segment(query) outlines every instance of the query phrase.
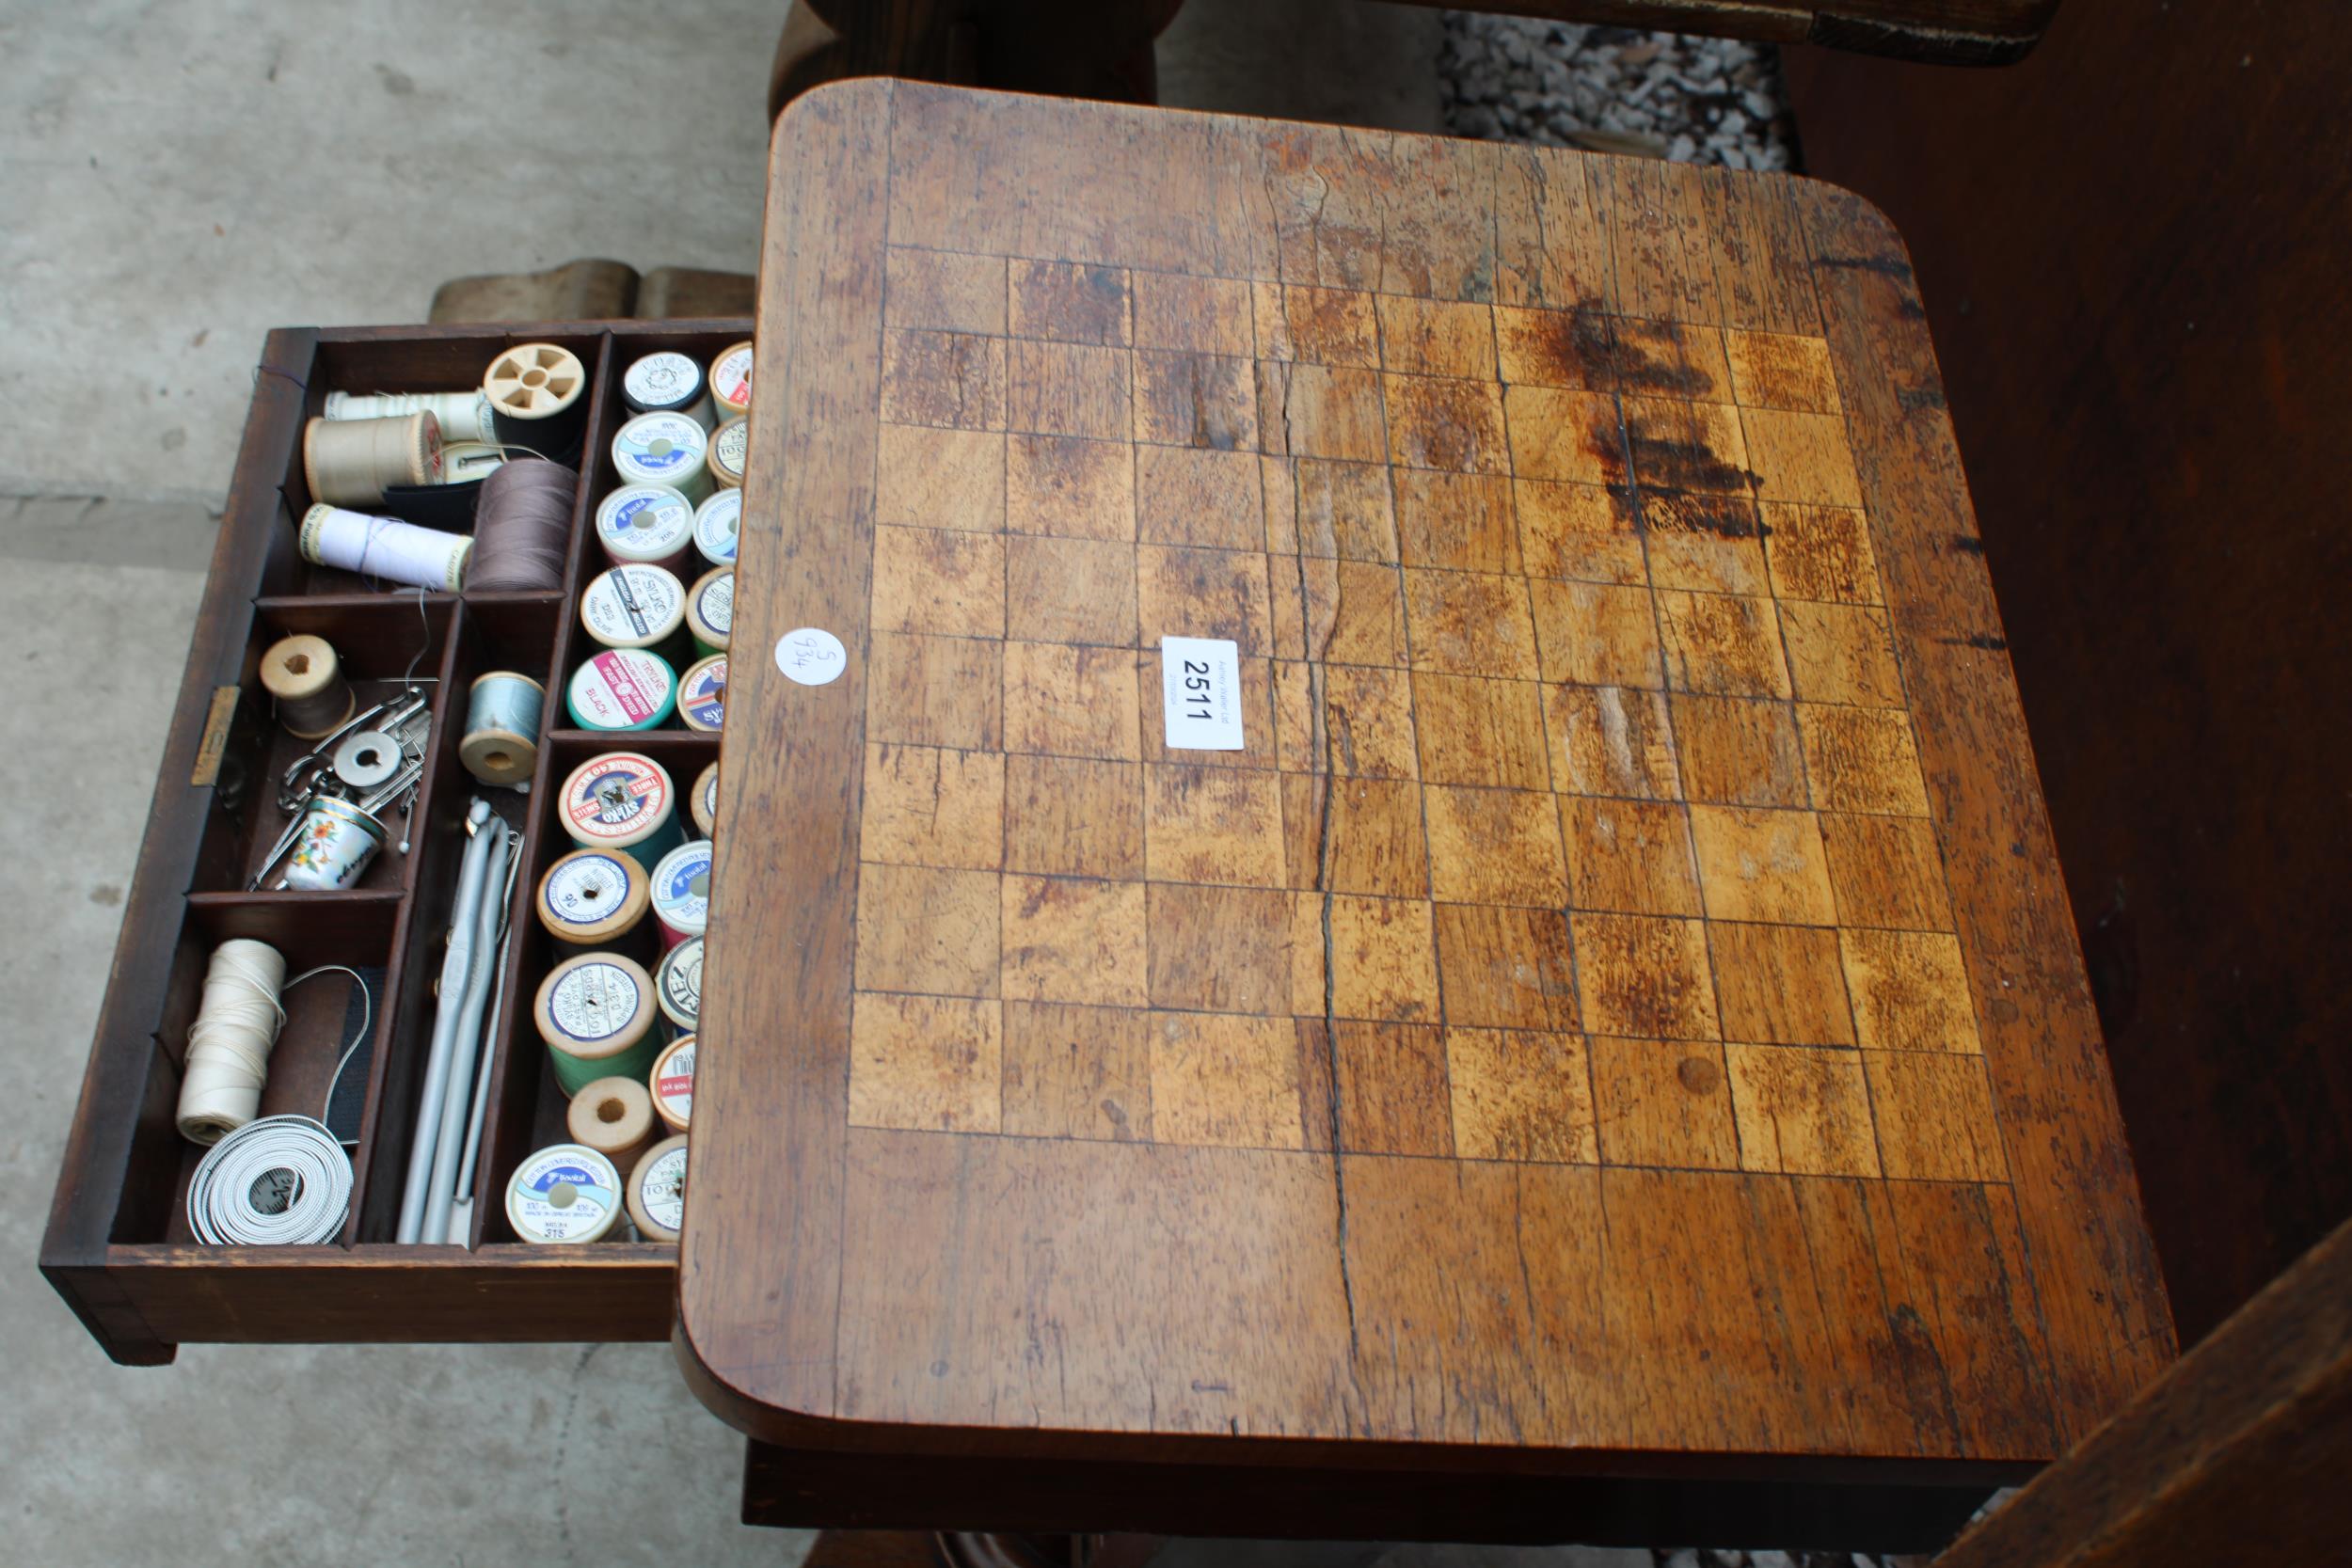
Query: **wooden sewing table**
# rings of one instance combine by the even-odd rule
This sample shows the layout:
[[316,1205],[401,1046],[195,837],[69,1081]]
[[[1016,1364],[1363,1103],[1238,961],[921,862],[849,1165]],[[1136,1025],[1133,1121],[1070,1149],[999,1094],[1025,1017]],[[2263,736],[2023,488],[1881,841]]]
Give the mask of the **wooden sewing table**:
[[[2175,1350],[1931,346],[1901,241],[1867,203],[1825,184],[1632,160],[862,80],[809,93],[779,123],[771,172],[750,470],[676,1342],[697,1392],[755,1444],[749,1513],[789,1523],[1363,1536],[1932,1545],[1991,1488],[2058,1454],[2169,1361]],[[1159,659],[1164,635],[1233,642],[1242,750],[1169,749]]]

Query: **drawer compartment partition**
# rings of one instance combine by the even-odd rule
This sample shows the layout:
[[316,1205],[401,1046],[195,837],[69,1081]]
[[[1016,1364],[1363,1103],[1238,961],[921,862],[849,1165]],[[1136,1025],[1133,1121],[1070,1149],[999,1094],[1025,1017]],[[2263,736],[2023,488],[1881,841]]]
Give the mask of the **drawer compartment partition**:
[[[671,1332],[676,1248],[640,1241],[538,1247],[516,1241],[503,1214],[504,1182],[532,1149],[564,1139],[564,1103],[532,1019],[532,993],[558,956],[532,912],[531,895],[546,866],[572,847],[552,806],[565,773],[596,752],[628,744],[661,757],[682,793],[719,753],[720,736],[670,728],[613,738],[565,727],[564,678],[594,651],[576,611],[580,587],[605,564],[592,527],[596,503],[612,485],[611,437],[629,415],[619,389],[626,366],[657,349],[709,357],[751,335],[748,320],[275,331],[268,339],[43,1246],[42,1270],[111,1356],[126,1363],[166,1362],[179,1341],[656,1339]],[[587,372],[580,472],[560,584],[548,590],[445,593],[383,585],[302,559],[296,523],[310,504],[302,434],[329,393],[456,391],[473,387],[502,349],[537,341],[570,349]],[[189,1037],[213,950],[236,936],[267,942],[286,958],[288,979],[323,964],[359,970],[371,994],[363,1029],[353,977],[334,970],[289,989],[259,1114],[323,1117],[350,1142],[355,1189],[338,1238],[314,1246],[203,1245],[190,1230],[187,1187],[206,1149],[182,1137],[174,1121]],[[432,717],[410,809],[383,815],[389,843],[354,884],[341,891],[252,890],[289,818],[278,802],[280,777],[313,746],[280,724],[259,673],[270,645],[296,633],[323,637],[338,654],[359,709],[415,687]],[[519,833],[502,1008],[483,1037],[488,1092],[468,1245],[399,1245],[397,1228],[471,803],[478,797]],[[458,749],[472,682],[492,671],[525,674],[544,687],[536,760],[526,789],[485,788],[464,769]]]

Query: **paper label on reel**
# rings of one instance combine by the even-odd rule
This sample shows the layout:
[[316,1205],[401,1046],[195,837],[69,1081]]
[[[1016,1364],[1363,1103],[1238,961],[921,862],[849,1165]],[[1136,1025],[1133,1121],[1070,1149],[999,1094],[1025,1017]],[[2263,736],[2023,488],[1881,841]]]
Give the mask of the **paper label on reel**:
[[618,856],[598,853],[566,861],[548,873],[542,896],[546,910],[551,919],[566,926],[595,925],[607,919],[625,903],[628,885],[628,868]]
[[747,418],[738,417],[720,428],[712,438],[712,456],[718,466],[727,473],[740,478],[745,472],[749,441]]
[[1170,750],[1237,751],[1245,749],[1237,645],[1233,641],[1165,636],[1160,641],[1166,745]]
[[574,674],[570,694],[575,716],[585,728],[628,729],[649,725],[669,705],[675,681],[665,661],[634,649],[607,649],[595,656]]
[[516,1173],[509,1186],[507,1206],[510,1222],[526,1241],[555,1242],[591,1239],[606,1231],[622,1205],[620,1180],[613,1164],[596,1151],[566,1144],[534,1153]]
[[748,405],[755,354],[750,344],[742,344],[723,355],[711,367],[710,383],[714,393],[723,402],[736,406]]
[[694,529],[696,546],[705,558],[717,566],[734,565],[738,555],[742,499],[740,489],[728,488],[717,491],[701,504],[695,513]]
[[846,650],[839,639],[830,632],[815,627],[801,627],[786,634],[775,645],[775,660],[782,673],[798,684],[814,687],[832,683],[846,670]]
[[703,585],[695,603],[696,613],[705,627],[723,636],[731,634],[732,605],[735,589],[734,575],[731,570],[717,575]]
[[634,563],[612,567],[593,578],[582,595],[580,611],[583,625],[598,641],[612,646],[644,643],[658,640],[675,628],[683,611],[684,590],[674,574],[659,566]]
[[552,989],[547,1009],[557,1028],[568,1037],[583,1043],[596,1043],[612,1037],[638,1016],[642,1005],[637,984],[626,970],[610,963],[583,963],[564,974]]
[[664,1011],[682,1028],[691,1028],[698,1018],[705,943],[701,937],[690,937],[664,957],[657,983]]
[[647,1217],[672,1232],[682,1227],[689,1148],[679,1147],[647,1163],[639,1180],[639,1200]]
[[652,1084],[654,1097],[666,1112],[669,1120],[682,1127],[690,1123],[696,1052],[694,1037],[685,1037],[664,1054],[658,1063]]
[[668,815],[670,785],[666,772],[649,758],[639,753],[612,752],[591,760],[569,776],[561,808],[573,838],[633,844]]
[[717,730],[723,724],[727,673],[727,656],[720,655],[698,663],[684,676],[678,695],[679,712],[692,727],[707,730]]
[[694,528],[694,510],[682,494],[663,484],[638,484],[612,493],[600,507],[596,522],[598,533],[608,546],[634,557],[656,558],[671,555],[683,546]]
[[652,881],[652,895],[658,914],[667,925],[691,934],[701,930],[707,922],[713,847],[706,840],[696,840],[672,850],[657,866]]
[[701,392],[701,370],[691,357],[672,350],[646,356],[629,366],[624,376],[624,397],[631,406],[645,409],[672,409],[691,402]]
[[653,413],[631,420],[613,438],[614,464],[628,473],[659,483],[691,473],[702,462],[706,449],[706,436],[700,424],[681,414]]

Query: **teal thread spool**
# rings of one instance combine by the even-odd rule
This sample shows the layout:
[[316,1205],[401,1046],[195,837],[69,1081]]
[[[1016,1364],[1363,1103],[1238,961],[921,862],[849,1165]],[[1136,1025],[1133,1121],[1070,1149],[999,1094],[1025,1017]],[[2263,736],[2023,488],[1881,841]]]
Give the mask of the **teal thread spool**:
[[619,732],[649,731],[668,721],[675,711],[678,679],[667,659],[644,649],[604,649],[590,657],[575,671],[567,687],[567,708],[575,725],[584,729]]
[[470,689],[466,721],[459,747],[460,760],[469,774],[484,784],[510,786],[529,781],[536,766],[545,689],[536,679],[513,672],[489,672],[476,678]]
[[688,596],[686,619],[698,657],[706,657],[729,652],[735,576],[733,567],[719,567],[698,578]]
[[568,1098],[600,1078],[618,1076],[644,1081],[663,1040],[653,1025],[657,1013],[655,983],[643,966],[622,954],[598,951],[565,959],[548,974],[537,993],[534,1013],[558,1082]]

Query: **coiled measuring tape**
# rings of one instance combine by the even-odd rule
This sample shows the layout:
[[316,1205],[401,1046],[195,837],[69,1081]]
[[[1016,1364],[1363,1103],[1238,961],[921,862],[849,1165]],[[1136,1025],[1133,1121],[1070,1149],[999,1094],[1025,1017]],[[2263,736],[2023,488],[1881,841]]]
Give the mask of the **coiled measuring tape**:
[[343,1227],[354,1184],[352,1163],[330,1130],[308,1117],[286,1115],[254,1120],[219,1140],[199,1164],[188,1188],[188,1217],[198,1239],[214,1245],[314,1244],[330,1242]]

